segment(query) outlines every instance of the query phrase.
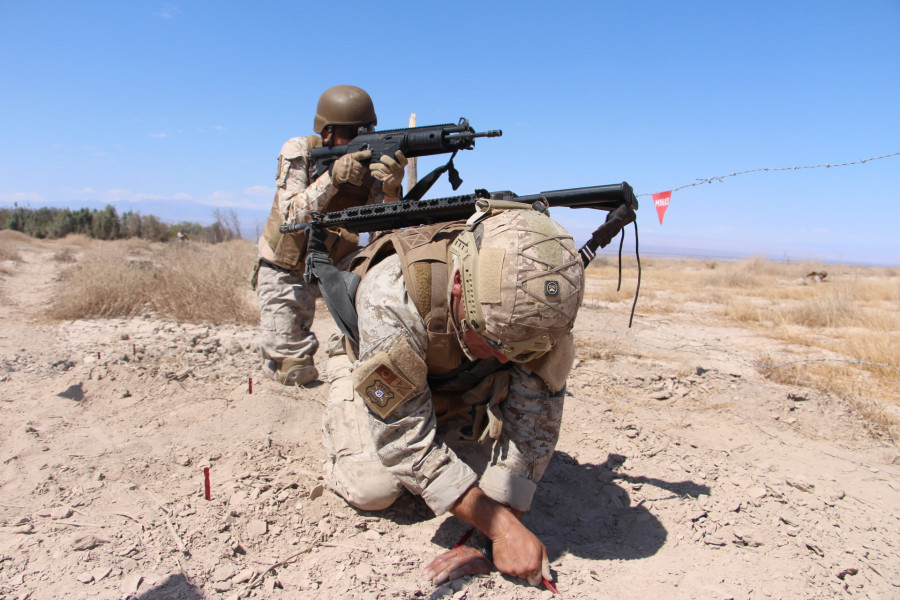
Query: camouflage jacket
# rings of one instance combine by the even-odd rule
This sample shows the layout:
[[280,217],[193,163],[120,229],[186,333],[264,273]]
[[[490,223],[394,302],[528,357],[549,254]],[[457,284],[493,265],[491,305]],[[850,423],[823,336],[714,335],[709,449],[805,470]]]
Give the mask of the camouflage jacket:
[[[379,457],[388,470],[411,492],[421,496],[437,515],[451,509],[474,482],[494,500],[523,511],[529,510],[536,487],[552,456],[559,434],[565,388],[553,393],[543,379],[518,364],[512,364],[509,369],[508,395],[497,407],[502,416],[502,429],[493,443],[490,460],[481,478],[437,435],[437,421],[431,390],[424,375],[414,379],[411,395],[386,418],[382,418],[369,409],[369,422]],[[400,346],[408,346],[415,355],[426,357],[428,338],[424,321],[409,295],[404,282],[399,258],[394,254],[370,269],[361,283],[357,295],[360,341],[358,371],[381,352],[388,352]]]

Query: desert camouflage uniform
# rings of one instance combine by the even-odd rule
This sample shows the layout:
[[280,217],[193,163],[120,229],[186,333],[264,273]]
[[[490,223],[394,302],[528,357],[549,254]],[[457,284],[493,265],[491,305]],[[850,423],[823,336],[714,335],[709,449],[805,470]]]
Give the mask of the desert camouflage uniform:
[[[487,465],[480,477],[438,434],[432,394],[427,381],[416,387],[414,393],[385,420],[374,415],[354,388],[347,357],[334,351],[328,367],[333,381],[323,421],[324,440],[329,459],[326,463],[326,482],[338,493],[358,508],[376,510],[388,507],[404,488],[421,497],[438,516],[451,509],[474,482],[491,498],[519,510],[528,511],[536,488],[552,456],[559,434],[565,388],[552,393],[543,380],[519,364],[509,363],[510,383],[507,397],[500,406],[503,426],[498,438],[493,440]],[[387,351],[405,340],[419,356],[426,356],[427,334],[423,319],[407,292],[398,257],[393,254],[366,273],[357,293],[360,340],[360,365],[380,351]]]
[[[315,303],[319,287],[305,283],[298,265],[278,264],[268,240],[262,235],[257,243],[261,260],[257,280],[257,292],[260,304],[260,334],[257,340],[257,348],[265,360],[279,362],[286,358],[299,358],[315,354],[319,345],[317,338],[310,330],[315,314]],[[281,221],[288,223],[303,223],[311,221],[311,212],[325,212],[330,201],[338,192],[338,188],[331,184],[330,174],[326,173],[310,184],[308,171],[310,150],[306,137],[295,137],[284,144],[278,159],[275,201]],[[379,181],[367,178],[370,183],[367,204],[381,203],[385,199]]]

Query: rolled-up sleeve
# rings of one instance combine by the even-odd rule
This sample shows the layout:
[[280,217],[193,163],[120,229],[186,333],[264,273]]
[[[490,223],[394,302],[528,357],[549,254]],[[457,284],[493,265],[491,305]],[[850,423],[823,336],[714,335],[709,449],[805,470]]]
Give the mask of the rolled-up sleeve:
[[559,438],[565,389],[553,394],[540,377],[516,365],[511,372],[509,394],[501,406],[503,430],[495,445],[491,460],[478,485],[492,499],[522,511],[529,511],[536,488],[550,461]]

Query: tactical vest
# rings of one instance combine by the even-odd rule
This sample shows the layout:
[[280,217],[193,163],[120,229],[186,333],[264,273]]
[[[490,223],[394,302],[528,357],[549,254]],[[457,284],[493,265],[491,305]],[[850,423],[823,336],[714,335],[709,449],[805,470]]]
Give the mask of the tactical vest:
[[425,359],[429,375],[446,375],[461,366],[466,359],[450,321],[449,302],[449,278],[452,265],[449,260],[449,246],[466,225],[463,220],[395,231],[373,241],[351,261],[349,269],[362,277],[373,267],[386,257],[396,253],[400,259],[402,274],[409,295],[424,320],[428,338],[428,347]]
[[[377,239],[351,260],[349,269],[361,277],[383,259],[395,253],[399,256],[403,279],[409,295],[425,322],[428,344],[425,360],[428,370],[428,379],[434,390],[464,389],[477,383],[491,373],[511,364],[501,364],[497,359],[468,361],[459,344],[459,340],[451,322],[449,300],[450,278],[453,267],[449,252],[450,243],[465,229],[465,220],[394,231]],[[571,335],[562,337],[555,347],[542,357],[521,365],[527,370],[540,376],[554,394],[563,388],[574,359],[574,344]]]
[[[260,249],[262,258],[282,268],[301,272],[305,271],[305,259],[307,251],[308,234],[306,230],[288,234],[282,234],[279,229],[283,222],[276,198],[273,202],[269,217],[264,227],[262,237],[268,247],[269,253],[264,247]],[[367,170],[361,186],[346,185],[339,187],[339,191],[329,202],[325,212],[329,213],[367,204],[369,196],[369,190],[376,180]],[[329,229],[326,240],[329,256],[335,264],[358,248],[359,236],[343,229]],[[309,149],[323,146],[320,136],[312,135],[305,138]]]

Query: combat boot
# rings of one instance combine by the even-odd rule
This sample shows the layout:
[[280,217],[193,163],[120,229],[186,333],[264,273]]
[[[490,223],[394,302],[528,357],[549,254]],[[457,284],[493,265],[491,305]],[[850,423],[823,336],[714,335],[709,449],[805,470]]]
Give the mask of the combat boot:
[[311,356],[306,356],[301,358],[289,358],[282,360],[275,373],[275,380],[286,386],[295,386],[306,385],[315,381],[318,379],[319,373],[315,367]]

